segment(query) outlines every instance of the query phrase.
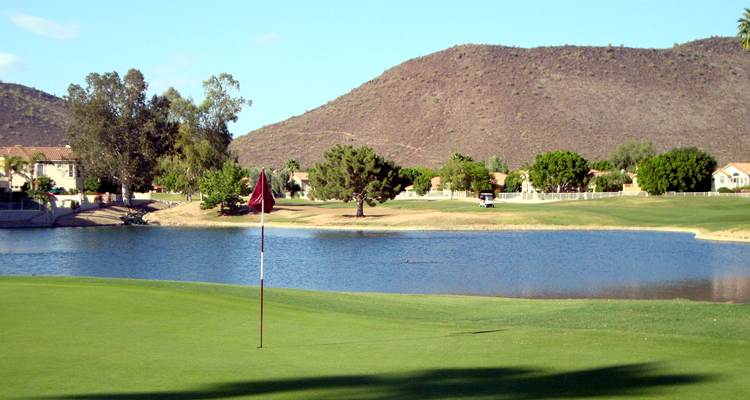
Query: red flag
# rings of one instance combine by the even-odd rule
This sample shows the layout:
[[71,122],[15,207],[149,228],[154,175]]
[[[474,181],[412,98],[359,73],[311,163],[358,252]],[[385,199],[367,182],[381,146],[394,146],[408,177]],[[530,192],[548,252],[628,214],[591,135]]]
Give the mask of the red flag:
[[264,170],[262,170],[258,181],[251,196],[249,203],[249,206],[260,212],[266,213],[270,213],[275,203],[272,191],[265,175]]

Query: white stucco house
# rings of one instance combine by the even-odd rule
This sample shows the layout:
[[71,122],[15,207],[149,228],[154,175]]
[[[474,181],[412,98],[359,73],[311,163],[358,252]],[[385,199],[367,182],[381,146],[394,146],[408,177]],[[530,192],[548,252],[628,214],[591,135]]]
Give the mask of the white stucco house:
[[711,190],[716,191],[723,187],[730,189],[734,189],[736,188],[750,186],[750,163],[740,163],[735,162],[727,164],[724,168],[717,168],[712,175],[712,183]]
[[[12,147],[0,147],[0,190],[9,190],[12,182],[12,191],[20,191],[22,186],[30,179],[35,179],[43,175],[51,178],[55,183],[55,187],[61,187],[67,190],[74,189],[83,189],[83,183],[84,179],[80,174],[77,161],[72,157],[72,150],[68,147],[26,147],[17,145]],[[15,156],[31,162],[38,154],[43,154],[44,158],[37,160],[33,163],[33,173],[29,167],[23,174],[13,173],[5,169],[5,161],[7,157]]]

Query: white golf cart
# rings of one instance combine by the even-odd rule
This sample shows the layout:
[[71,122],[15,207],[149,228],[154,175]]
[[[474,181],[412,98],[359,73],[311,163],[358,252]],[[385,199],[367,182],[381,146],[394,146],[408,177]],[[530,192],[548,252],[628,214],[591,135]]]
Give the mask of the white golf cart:
[[495,196],[491,193],[480,193],[479,196],[480,201],[479,205],[480,207],[489,208],[494,208],[493,200]]

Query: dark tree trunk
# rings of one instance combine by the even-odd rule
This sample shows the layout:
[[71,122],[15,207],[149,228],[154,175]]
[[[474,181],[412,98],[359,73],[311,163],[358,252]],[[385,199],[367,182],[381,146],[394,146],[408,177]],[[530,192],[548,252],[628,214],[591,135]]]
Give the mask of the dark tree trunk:
[[357,201],[357,212],[356,216],[357,218],[364,217],[363,208],[364,202],[364,198],[358,198]]

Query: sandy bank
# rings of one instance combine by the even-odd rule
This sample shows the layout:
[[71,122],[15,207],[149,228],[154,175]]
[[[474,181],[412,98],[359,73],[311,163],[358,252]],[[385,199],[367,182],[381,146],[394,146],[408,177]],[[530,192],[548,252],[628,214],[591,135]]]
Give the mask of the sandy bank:
[[[312,204],[291,206],[287,205],[275,207],[273,212],[265,216],[265,225],[270,227],[305,229],[358,230],[418,231],[557,231],[582,230],[623,231],[655,231],[693,233],[697,239],[707,240],[741,242],[750,242],[750,231],[722,231],[710,232],[696,228],[581,225],[538,225],[518,223],[507,223],[507,221],[519,221],[508,213],[441,212],[434,210],[410,210],[383,208],[373,208],[366,210],[366,218],[355,219],[353,209],[324,208]],[[147,214],[145,219],[151,224],[170,226],[197,227],[260,227],[260,215],[249,209],[245,210],[246,214],[238,216],[218,217],[214,211],[200,210],[199,203],[193,202]]]

